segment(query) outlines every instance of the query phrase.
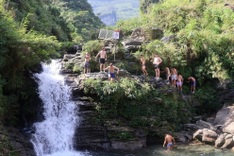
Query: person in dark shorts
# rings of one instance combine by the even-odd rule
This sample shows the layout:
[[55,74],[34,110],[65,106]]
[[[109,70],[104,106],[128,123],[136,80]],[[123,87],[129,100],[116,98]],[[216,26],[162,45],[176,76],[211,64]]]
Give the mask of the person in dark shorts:
[[190,83],[190,89],[191,93],[195,93],[196,87],[196,79],[193,77],[191,76],[188,78],[188,82]]
[[100,72],[103,72],[105,68],[105,63],[107,60],[107,55],[105,49],[105,47],[102,47],[102,50],[98,52],[98,53],[95,58],[97,58],[99,55],[100,57],[99,61],[100,65]]

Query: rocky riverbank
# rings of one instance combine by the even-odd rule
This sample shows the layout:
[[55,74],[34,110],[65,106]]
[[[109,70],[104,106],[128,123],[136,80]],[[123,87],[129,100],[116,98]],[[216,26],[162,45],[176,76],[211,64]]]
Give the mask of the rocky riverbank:
[[19,131],[21,130],[15,128],[9,127],[4,127],[0,126],[0,156],[16,155],[23,156],[35,156],[35,154],[32,143],[30,141],[30,134],[26,134]]

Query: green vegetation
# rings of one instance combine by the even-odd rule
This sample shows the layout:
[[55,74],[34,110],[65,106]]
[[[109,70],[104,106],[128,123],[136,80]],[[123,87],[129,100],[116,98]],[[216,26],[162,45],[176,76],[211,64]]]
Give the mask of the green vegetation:
[[[138,56],[142,54],[146,56],[148,66],[150,57],[157,52],[163,60],[162,69],[167,66],[170,67],[176,67],[181,74],[186,78],[192,75],[197,78],[198,86],[198,91],[191,97],[202,103],[198,108],[194,108],[183,100],[177,92],[168,92],[168,85],[158,90],[146,83],[142,83],[132,79],[122,79],[117,83],[110,83],[106,81],[89,79],[84,81],[84,89],[87,94],[95,95],[94,98],[98,102],[97,109],[97,121],[113,119],[121,121],[121,124],[130,124],[130,126],[135,128],[142,127],[146,130],[150,128],[165,131],[169,130],[173,131],[179,128],[179,124],[187,122],[194,113],[203,113],[216,111],[221,106],[217,102],[217,92],[212,80],[217,78],[221,83],[227,80],[233,80],[234,72],[234,40],[233,36],[234,32],[234,13],[231,9],[224,7],[224,3],[232,2],[232,0],[164,0],[159,2],[156,0],[141,0],[141,17],[119,21],[113,29],[120,29],[125,37],[131,34],[133,28],[143,28],[146,32],[152,28],[158,28],[163,30],[164,36],[173,38],[169,41],[165,41],[152,39],[144,43],[141,49],[134,54],[131,61],[136,61]],[[97,29],[104,25],[100,21],[93,13],[91,7],[86,1],[78,0],[46,0],[42,1],[30,0],[23,0],[19,1],[13,0],[6,1],[0,0],[0,110],[0,121],[5,124],[10,125],[18,125],[20,120],[22,111],[26,111],[30,117],[36,114],[33,108],[37,95],[35,89],[35,85],[30,77],[32,72],[40,70],[39,64],[52,58],[61,57],[59,52],[71,45],[86,42],[83,47],[83,52],[90,52],[93,58],[104,44],[97,40],[89,40],[94,38]],[[116,61],[117,66],[128,70],[132,73],[137,74],[140,69],[133,65],[129,65],[129,60],[125,59],[120,62]],[[124,139],[128,139],[132,137],[131,132],[125,132],[118,134],[112,134]],[[76,72],[81,71],[82,69],[74,63],[66,67]],[[124,54],[125,50],[119,45],[117,51],[118,58],[124,58]],[[122,8],[127,3],[119,3],[118,7]],[[92,68],[98,70],[97,61]],[[133,13],[128,13],[128,15],[121,15],[123,19]],[[227,87],[234,87],[233,82]],[[108,59],[113,60],[111,55]],[[184,91],[190,90],[185,87]],[[166,114],[170,111],[170,115]]]
[[25,86],[28,82],[26,81],[28,80],[26,76],[28,71],[32,70],[35,67],[42,61],[48,60],[53,57],[57,57],[58,55],[57,51],[60,47],[59,43],[54,36],[48,37],[42,34],[40,34],[34,31],[27,31],[26,27],[14,21],[12,17],[13,12],[10,12],[4,9],[4,3],[5,2],[1,1],[0,14],[1,15],[0,22],[0,29],[1,33],[0,40],[0,102],[0,120],[8,124],[12,124],[17,122],[17,115],[19,115],[19,101],[21,100],[28,101],[31,94],[30,92],[31,90]]
[[29,118],[33,118],[36,114],[37,108],[34,104],[39,103],[38,96],[35,89],[36,83],[30,78],[32,73],[40,70],[40,63],[55,58],[61,57],[58,51],[62,51],[70,46],[84,42],[86,40],[90,39],[97,28],[103,25],[97,17],[93,14],[91,6],[85,1],[71,0],[73,1],[59,0],[53,1],[47,0],[43,1],[27,0],[23,0],[19,1],[13,0],[8,1],[0,0],[0,33],[1,31],[0,40],[0,121],[5,124],[10,125],[20,125],[21,118],[25,115]]
[[[147,14],[144,14],[145,10],[142,10],[141,18],[124,21],[117,23],[116,28],[120,28],[123,32],[123,34],[128,34],[134,28],[142,28],[146,30],[149,28],[158,28],[164,30],[164,36],[170,36],[174,39],[170,41],[152,40],[144,44],[141,51],[137,52],[136,55],[143,53],[148,60],[154,53],[158,53],[163,58],[163,64],[162,68],[167,67],[176,67],[181,74],[186,78],[191,75],[196,77],[200,88],[200,95],[207,95],[205,96],[199,96],[206,110],[214,110],[218,108],[216,102],[217,100],[211,96],[214,92],[214,85],[208,81],[217,78],[221,83],[228,79],[232,79],[234,75],[234,66],[233,62],[234,50],[234,40],[233,36],[234,32],[234,13],[231,9],[224,6],[225,3],[232,2],[230,1],[218,0],[214,1],[210,0],[164,0],[157,4],[150,3],[147,8]],[[215,104],[206,104],[207,101]]]
[[6,9],[11,9],[15,16],[15,20],[21,23],[21,22],[26,23],[27,30],[34,30],[46,35],[51,36],[56,36],[59,41],[66,42],[72,42],[76,44],[85,41],[89,40],[93,34],[91,32],[95,33],[96,29],[97,29],[103,25],[99,19],[94,14],[90,5],[86,1],[80,0],[47,0],[43,1],[29,0],[24,0],[18,1],[14,0],[10,0],[5,3]]
[[[121,125],[127,124],[135,128],[142,128],[146,130],[150,130],[152,128],[163,131],[164,132],[169,130],[173,131],[178,128],[180,123],[184,123],[188,121],[189,117],[191,117],[191,113],[192,109],[189,104],[185,102],[177,92],[172,91],[168,91],[169,85],[159,89],[152,87],[147,83],[143,83],[132,79],[124,78],[120,79],[118,83],[110,83],[107,81],[96,80],[90,79],[85,80],[83,86],[85,93],[93,95],[97,95],[95,101],[99,102],[96,108],[98,113],[96,119],[98,122],[102,121],[107,121],[111,119],[121,120]],[[125,136],[120,137],[129,137],[129,135]]]

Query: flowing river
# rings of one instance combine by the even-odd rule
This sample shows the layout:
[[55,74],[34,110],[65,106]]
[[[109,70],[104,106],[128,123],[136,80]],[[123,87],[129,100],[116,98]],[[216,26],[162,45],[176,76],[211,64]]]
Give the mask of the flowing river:
[[35,132],[32,136],[31,142],[33,143],[34,149],[37,156],[166,156],[164,155],[171,156],[233,156],[234,154],[229,151],[223,151],[219,150],[207,145],[178,145],[172,152],[168,152],[160,146],[152,146],[138,151],[126,152],[121,151],[109,152],[75,151],[73,148],[73,139],[75,132],[76,127],[79,122],[79,118],[77,114],[78,109],[74,102],[70,100],[71,91],[69,87],[65,84],[63,76],[59,74],[60,66],[59,61],[53,60],[50,64],[43,64],[43,72],[35,75],[37,81],[39,86],[38,91],[40,97],[43,103],[43,111],[44,120],[40,122],[34,123]]

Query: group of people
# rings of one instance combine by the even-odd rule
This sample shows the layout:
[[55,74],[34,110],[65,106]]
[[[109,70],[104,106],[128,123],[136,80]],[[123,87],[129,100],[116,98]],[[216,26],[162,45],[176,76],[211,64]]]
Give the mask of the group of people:
[[[111,82],[113,82],[114,81],[116,77],[115,74],[115,70],[117,70],[117,75],[119,72],[119,68],[113,65],[113,63],[110,63],[108,67],[105,67],[105,64],[107,60],[107,54],[105,50],[105,47],[102,47],[102,50],[98,52],[99,53],[95,56],[95,60],[97,57],[101,57],[99,58],[100,68],[100,72],[105,72],[107,69],[109,72],[108,77]],[[89,53],[87,52],[85,56],[84,69],[84,74],[89,73],[90,73],[90,63],[91,57]]]
[[[119,72],[119,68],[113,65],[113,63],[110,63],[108,67],[105,67],[105,64],[107,60],[107,54],[104,47],[102,47],[102,50],[98,52],[98,53],[95,57],[96,59],[99,55],[100,71],[101,72],[103,72],[107,70],[109,71],[108,77],[111,82],[113,82],[115,79],[115,70],[117,70],[117,74]],[[173,86],[177,87],[178,89],[182,91],[183,78],[181,74],[177,72],[177,70],[178,69],[174,68],[169,69],[167,66],[165,69],[166,76],[166,80],[168,80],[172,85]],[[152,60],[155,72],[155,79],[158,80],[159,80],[160,76],[160,70],[159,66],[162,62],[162,59],[156,54],[155,54]],[[169,134],[165,134],[164,142],[163,144],[163,148],[166,144],[168,150],[171,150],[172,148],[175,144],[175,139]],[[91,57],[89,53],[86,53],[85,57],[84,68],[84,73],[90,73],[90,63]],[[142,71],[145,76],[148,76],[148,73],[146,69],[146,61],[142,54],[140,58],[140,59],[142,67]],[[196,80],[194,77],[189,77],[188,80],[189,81],[191,86],[191,90],[193,93],[195,92]]]
[[[176,68],[173,68],[169,69],[169,67],[166,67],[164,71],[166,76],[166,80],[170,82],[171,82],[172,86],[177,87],[179,91],[182,91],[182,87],[184,79],[180,73],[178,73]],[[160,69],[159,67],[162,62],[162,60],[156,53],[152,59],[152,62],[154,67],[155,73],[155,79],[158,80],[159,80],[160,76]],[[196,79],[194,77],[190,76],[188,79],[188,81],[190,84],[190,89],[191,93],[195,93],[196,85]],[[142,67],[142,71],[145,76],[148,76],[148,73],[146,69],[146,61],[142,54],[140,60]]]
[[[116,78],[115,74],[115,70],[117,70],[117,74],[119,72],[119,68],[113,65],[113,63],[110,63],[108,67],[105,67],[105,64],[107,60],[107,54],[105,50],[105,47],[102,47],[102,48],[95,57],[95,58],[99,57],[100,68],[100,72],[103,72],[107,70],[109,71],[108,77],[111,82],[113,82],[115,79]],[[182,87],[183,83],[184,80],[182,75],[179,73],[178,73],[176,68],[173,68],[169,69],[169,67],[166,67],[164,71],[166,76],[166,80],[170,82],[173,85],[171,86],[177,87],[179,91],[182,91]],[[162,60],[156,53],[152,59],[152,61],[155,73],[155,80],[159,80],[160,76],[160,69],[159,67],[162,62]],[[85,57],[84,68],[84,74],[89,73],[90,71],[90,63],[91,57],[89,53],[86,53]],[[196,85],[196,80],[194,77],[190,76],[188,79],[188,81],[190,84],[190,91],[193,93],[195,93]],[[148,77],[148,73],[146,69],[146,60],[143,55],[141,55],[140,60],[143,74]]]

